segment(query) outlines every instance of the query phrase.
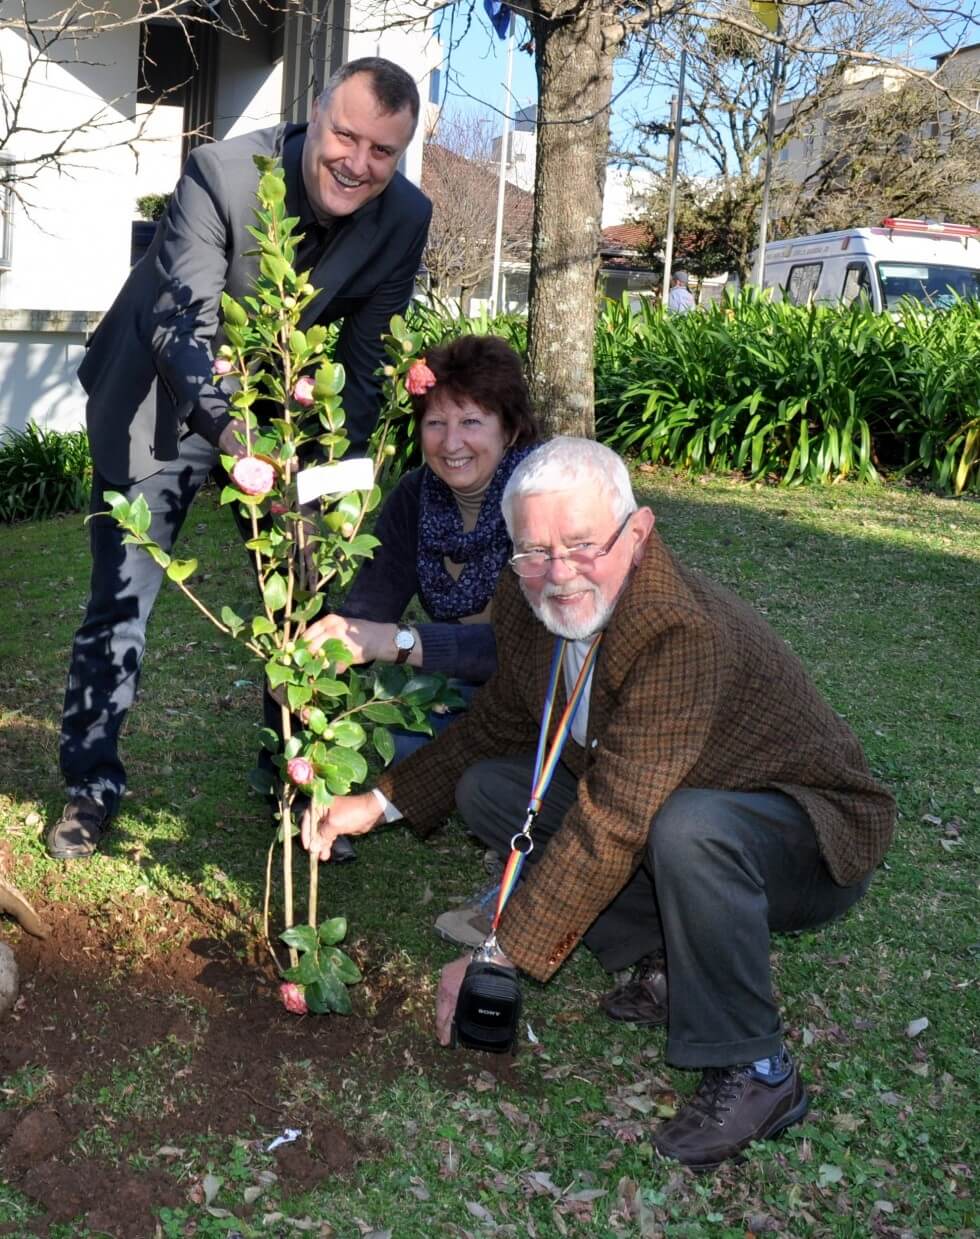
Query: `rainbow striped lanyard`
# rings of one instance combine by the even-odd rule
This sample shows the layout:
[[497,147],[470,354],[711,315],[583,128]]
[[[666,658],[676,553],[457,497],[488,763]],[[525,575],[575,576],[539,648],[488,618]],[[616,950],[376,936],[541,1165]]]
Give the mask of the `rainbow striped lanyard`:
[[516,885],[526,858],[533,850],[534,845],[531,832],[583,696],[597,653],[602,636],[601,632],[592,640],[549,746],[548,737],[558,685],[568,643],[564,638],[557,638],[553,654],[548,687],[543,708],[530,795],[524,827],[512,837],[510,854],[501,880],[496,909],[492,923],[491,941],[495,936],[502,912]]

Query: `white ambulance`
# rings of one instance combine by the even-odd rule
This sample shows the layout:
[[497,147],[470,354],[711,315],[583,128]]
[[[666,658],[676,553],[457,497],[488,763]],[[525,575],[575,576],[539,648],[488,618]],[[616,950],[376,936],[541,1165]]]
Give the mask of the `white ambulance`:
[[903,297],[912,297],[928,307],[945,308],[956,298],[980,298],[980,227],[902,218],[888,218],[878,227],[860,228],[771,242],[766,247],[764,286],[772,289],[774,298],[800,305],[815,303],[850,305],[863,295],[875,311],[895,311]]

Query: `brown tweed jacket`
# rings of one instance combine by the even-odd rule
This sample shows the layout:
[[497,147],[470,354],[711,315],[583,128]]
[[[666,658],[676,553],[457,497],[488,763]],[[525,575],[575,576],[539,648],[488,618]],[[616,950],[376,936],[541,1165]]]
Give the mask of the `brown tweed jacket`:
[[[505,909],[498,938],[513,962],[541,981],[549,977],[631,876],[644,855],[651,819],[674,790],[681,787],[747,790],[778,789],[793,797],[811,817],[829,873],[841,886],[855,883],[879,864],[893,833],[895,806],[891,794],[872,778],[856,736],[816,690],[796,656],[756,612],[716,583],[677,562],[654,532],[616,607],[598,653],[590,699],[586,748],[568,740],[562,760],[579,778],[577,803]],[[454,809],[454,785],[465,770],[480,759],[524,753],[535,746],[554,639],[533,616],[513,574],[502,574],[491,610],[498,649],[498,672],[478,694],[467,713],[436,740],[383,775],[378,785],[423,837]]]

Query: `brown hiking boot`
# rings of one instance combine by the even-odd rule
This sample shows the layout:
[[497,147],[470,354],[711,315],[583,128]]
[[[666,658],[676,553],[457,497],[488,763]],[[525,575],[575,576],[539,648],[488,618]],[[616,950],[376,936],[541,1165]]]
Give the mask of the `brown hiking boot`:
[[98,800],[84,796],[78,796],[71,799],[65,807],[58,821],[53,824],[46,837],[46,850],[52,858],[61,860],[88,859],[93,855],[103,834],[108,828],[112,815]]
[[664,1025],[668,1019],[668,985],[663,956],[652,955],[644,958],[633,968],[631,976],[625,983],[602,995],[599,1000],[600,1007],[610,1019],[646,1026]]
[[653,1136],[654,1147],[663,1157],[674,1159],[695,1169],[712,1169],[736,1155],[753,1141],[771,1138],[804,1117],[808,1108],[807,1093],[795,1065],[786,1055],[790,1068],[789,1074],[779,1083],[772,1084],[755,1074],[751,1066],[706,1069],[694,1094],[673,1119],[665,1122]]

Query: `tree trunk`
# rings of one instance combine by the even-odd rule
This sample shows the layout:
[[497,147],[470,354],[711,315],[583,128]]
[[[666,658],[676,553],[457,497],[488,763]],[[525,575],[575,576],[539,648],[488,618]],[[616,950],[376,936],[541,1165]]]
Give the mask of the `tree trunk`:
[[587,2],[574,5],[539,3],[533,25],[539,94],[533,231],[529,286],[528,339],[528,378],[533,400],[546,434],[594,435],[594,390],[593,353],[603,190],[609,135],[609,115],[614,49],[607,43],[602,24],[602,6]]

